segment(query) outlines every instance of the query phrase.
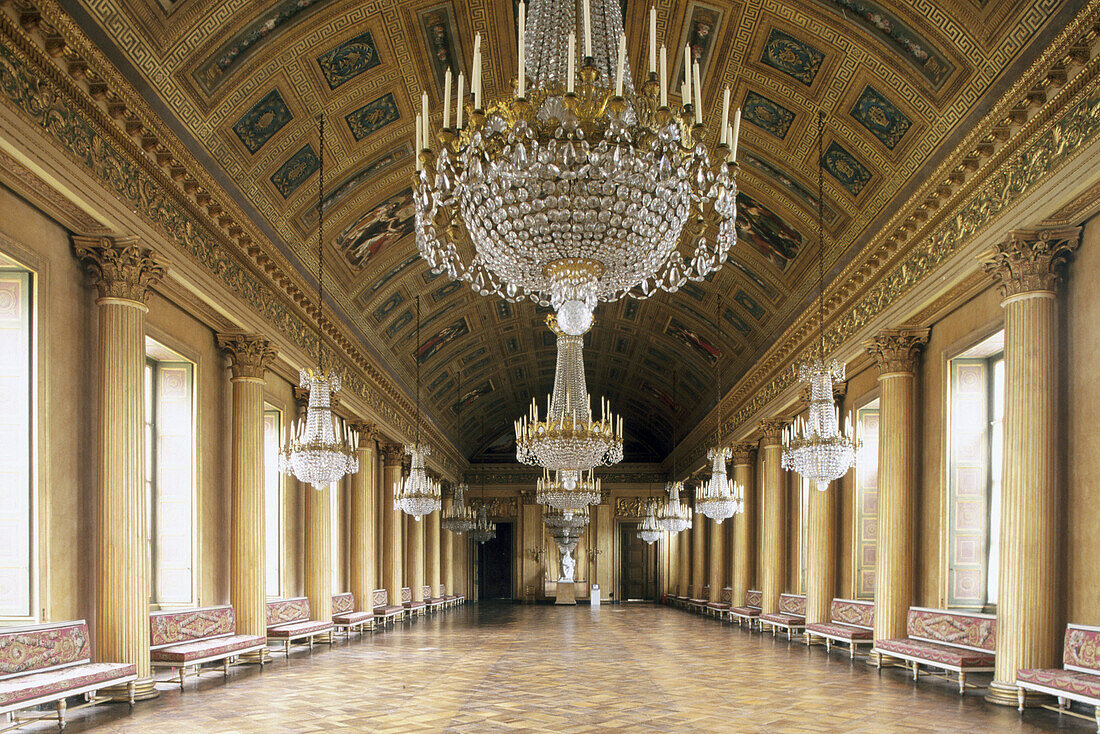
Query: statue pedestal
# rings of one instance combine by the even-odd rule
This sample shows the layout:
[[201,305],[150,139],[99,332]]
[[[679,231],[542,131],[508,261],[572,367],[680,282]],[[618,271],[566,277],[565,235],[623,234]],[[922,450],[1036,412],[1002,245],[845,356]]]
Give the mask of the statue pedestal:
[[575,590],[575,586],[574,582],[567,582],[559,581],[556,585],[556,598],[555,605],[576,605]]

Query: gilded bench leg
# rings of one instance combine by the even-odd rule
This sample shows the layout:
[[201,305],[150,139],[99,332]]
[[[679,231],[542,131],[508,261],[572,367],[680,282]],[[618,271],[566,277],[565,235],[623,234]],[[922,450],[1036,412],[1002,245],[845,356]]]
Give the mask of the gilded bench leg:
[[856,646],[854,641],[849,643],[850,659],[854,660]]
[[914,661],[912,664],[913,674],[913,680],[918,682],[919,674],[919,667],[918,663]]
[[179,688],[184,691],[186,670],[185,666],[181,666],[179,670]]
[[1097,731],[1100,732],[1100,705],[1095,710],[1095,716],[1097,727]]
[[959,691],[960,695],[964,695],[965,689],[966,673],[961,671],[959,673]]
[[131,709],[134,707],[135,701],[136,684],[133,680],[127,685],[128,703]]
[[65,699],[63,698],[56,702],[56,708],[59,730],[63,730],[66,726],[65,715],[67,705]]
[[288,638],[284,643],[284,654],[287,658],[289,656],[289,652],[290,642]]
[[[1025,708],[1026,695],[1025,691],[1022,687],[1018,687],[1017,692],[1018,710],[1021,714],[1024,712]],[[1061,699],[1059,699],[1059,707],[1061,707]]]
[[228,679],[229,674],[230,662],[230,658],[226,658],[223,662],[223,678]]

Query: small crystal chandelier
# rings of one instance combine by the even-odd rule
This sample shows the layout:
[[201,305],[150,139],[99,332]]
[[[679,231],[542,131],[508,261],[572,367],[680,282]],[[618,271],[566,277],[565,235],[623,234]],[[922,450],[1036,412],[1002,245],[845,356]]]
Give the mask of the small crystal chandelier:
[[549,529],[549,534],[562,554],[567,554],[572,552],[576,547],[583,532],[583,528],[560,527]]
[[660,539],[662,532],[661,528],[658,526],[655,514],[655,502],[651,499],[647,504],[647,513],[637,533],[637,537],[650,545]]
[[810,391],[808,420],[798,419],[794,425],[783,430],[782,468],[797,472],[821,491],[826,490],[829,483],[842,477],[853,466],[860,443],[855,437],[850,416],[846,427],[841,424],[839,409],[834,405],[833,386],[845,379],[845,367],[835,360],[825,360],[824,317],[824,244],[822,202],[823,177],[821,165],[825,116],[823,111],[819,113],[818,148],[819,159],[818,182],[818,232],[820,245],[819,270],[819,350],[817,356],[799,367],[799,380],[809,384]]
[[[633,91],[620,0],[583,0],[583,24],[577,24],[577,0],[531,0],[531,25],[527,28],[524,2],[519,4],[519,63],[514,93],[483,103],[481,36],[475,35],[469,118],[464,75],[458,74],[456,116],[451,116],[451,71],[445,72],[442,123],[434,149],[426,91],[417,123],[415,225],[417,248],[433,270],[470,284],[481,295],[495,294],[512,301],[526,298],[555,308],[563,331],[577,336],[588,329],[596,303],[624,297],[646,298],[660,290],[674,292],[689,280],[700,281],[721,267],[736,239],[736,147],[740,112],[729,124],[730,90],[725,88],[721,118],[713,123],[718,146],[708,148],[699,66],[685,46],[679,110],[669,106],[666,48],[656,46],[656,9],[650,9],[648,74],[639,94]],[[583,27],[583,48],[577,49],[576,28]]]
[[697,487],[695,507],[697,511],[720,524],[737,512],[734,484],[727,478],[726,460],[731,455],[728,446],[708,450],[708,459],[712,461],[712,469],[710,479]]
[[574,489],[580,480],[581,472],[600,466],[615,464],[622,460],[623,452],[622,419],[614,416],[607,401],[601,400],[601,419],[593,419],[590,396],[587,391],[582,354],[584,336],[567,334],[559,329],[556,318],[547,316],[547,325],[557,336],[557,358],[553,394],[548,399],[546,421],[539,421],[537,406],[533,400],[529,414],[514,422],[517,446],[517,459],[523,463],[543,466],[547,470],[559,472],[558,481],[568,490]]
[[[395,482],[394,509],[400,510],[419,521],[422,517],[440,509],[441,505],[441,486],[427,476],[425,459],[431,452],[431,446],[421,441],[420,434],[420,361],[418,356],[413,357],[416,362],[416,438],[414,442],[405,445],[404,452],[411,457],[409,474],[404,480]],[[418,294],[416,301],[417,324],[416,329],[417,350],[413,355],[419,355],[421,346],[420,339],[420,298]]]
[[668,532],[675,534],[692,527],[692,510],[680,500],[680,493],[683,489],[683,481],[669,482],[665,487],[669,497],[658,509],[656,520],[659,527]]
[[443,529],[459,535],[474,529],[476,522],[476,515],[472,509],[465,505],[465,494],[468,490],[468,485],[464,482],[455,486],[453,491],[454,497],[451,505],[442,512],[441,525]]
[[469,537],[474,541],[480,543],[484,543],[496,537],[496,523],[488,520],[486,508],[483,504],[477,511],[476,523],[473,528],[469,532]]
[[[319,490],[338,481],[345,475],[356,473],[359,468],[357,455],[353,447],[358,444],[358,434],[345,426],[342,420],[332,412],[331,395],[340,390],[341,382],[335,371],[324,364],[323,338],[318,337],[318,369],[305,369],[300,372],[300,387],[309,389],[305,419],[298,419],[291,427],[287,442],[280,453],[280,472],[289,474]],[[324,115],[319,116],[318,252],[318,324],[322,324],[323,302],[324,151]]]
[[566,517],[571,517],[574,513],[582,509],[587,510],[587,505],[598,505],[602,499],[600,479],[594,479],[590,471],[586,476],[582,475],[579,481],[567,486],[561,478],[562,472],[558,472],[558,478],[552,480],[548,472],[544,472],[543,476],[538,481],[536,487],[536,500],[538,504],[548,506],[564,513]]
[[543,510],[542,523],[550,530],[563,529],[581,529],[590,523],[590,513],[587,506],[567,511],[555,508],[547,505]]

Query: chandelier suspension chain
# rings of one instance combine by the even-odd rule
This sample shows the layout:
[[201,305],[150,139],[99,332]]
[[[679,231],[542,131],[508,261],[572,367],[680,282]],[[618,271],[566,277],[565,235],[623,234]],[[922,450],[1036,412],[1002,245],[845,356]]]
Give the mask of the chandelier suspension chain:
[[818,110],[818,125],[817,148],[819,165],[818,165],[817,188],[818,199],[817,204],[817,229],[819,249],[819,350],[819,356],[821,360],[825,360],[824,307],[824,268],[825,250],[823,218],[823,140],[826,112],[822,109]]
[[323,113],[319,117],[319,169],[318,194],[318,272],[317,276],[318,288],[318,364],[320,371],[324,374],[323,323],[323,255],[324,209],[324,196],[325,126],[325,117]]

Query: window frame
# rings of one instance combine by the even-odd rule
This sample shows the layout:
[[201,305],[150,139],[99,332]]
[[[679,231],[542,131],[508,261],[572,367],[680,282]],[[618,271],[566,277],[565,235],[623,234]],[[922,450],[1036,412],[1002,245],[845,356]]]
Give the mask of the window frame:
[[[881,440],[881,407],[879,390],[876,388],[865,396],[856,406],[854,412],[855,427],[857,439],[864,445],[857,454],[855,470],[853,474],[852,493],[852,598],[860,600],[874,600],[874,584],[872,580],[870,592],[861,591],[861,574],[865,569],[862,558],[862,541],[864,537],[861,524],[870,515],[862,510],[862,492],[859,461],[861,454],[865,456],[873,455],[876,467],[876,476],[879,470],[879,453],[877,448]],[[863,427],[863,416],[872,411],[878,414],[880,427],[875,442],[876,450],[872,453],[864,440]],[[879,483],[876,478],[876,535],[874,542],[876,553],[876,562],[873,568],[877,570],[877,516]]]
[[270,551],[268,544],[270,530],[267,525],[268,509],[267,459],[266,454],[264,462],[265,478],[264,482],[265,528],[264,548],[265,552],[265,596],[269,599],[281,598],[284,585],[283,541],[284,523],[283,507],[286,487],[283,473],[278,470],[278,453],[283,444],[284,434],[285,411],[265,398],[263,412],[265,424],[269,414],[274,414],[277,420],[276,431],[275,479],[277,483],[275,505],[277,524],[275,530],[275,543],[274,555],[277,592],[273,595],[269,593],[267,576]]

